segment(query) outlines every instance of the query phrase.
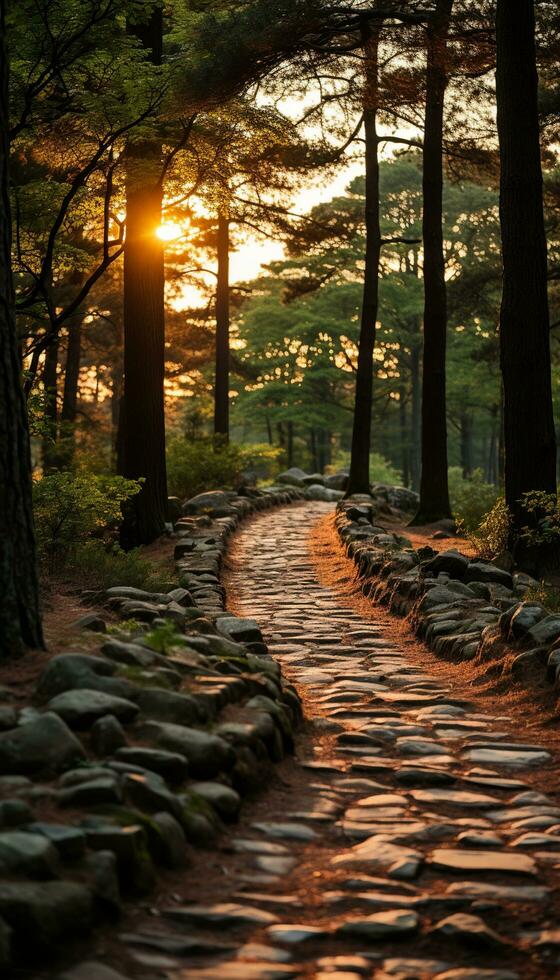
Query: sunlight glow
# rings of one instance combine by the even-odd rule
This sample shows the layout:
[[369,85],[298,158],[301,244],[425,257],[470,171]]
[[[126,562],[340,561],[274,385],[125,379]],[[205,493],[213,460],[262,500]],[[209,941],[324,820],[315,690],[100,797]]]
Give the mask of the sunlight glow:
[[159,239],[163,241],[173,241],[182,236],[183,230],[179,224],[172,222],[163,222],[156,230],[156,234]]

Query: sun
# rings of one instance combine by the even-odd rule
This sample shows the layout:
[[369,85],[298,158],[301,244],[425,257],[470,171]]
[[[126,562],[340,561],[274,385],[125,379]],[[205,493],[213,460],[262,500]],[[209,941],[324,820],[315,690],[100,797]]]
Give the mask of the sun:
[[172,222],[165,222],[160,224],[156,230],[156,234],[159,239],[166,242],[173,241],[182,236],[183,230],[179,224]]

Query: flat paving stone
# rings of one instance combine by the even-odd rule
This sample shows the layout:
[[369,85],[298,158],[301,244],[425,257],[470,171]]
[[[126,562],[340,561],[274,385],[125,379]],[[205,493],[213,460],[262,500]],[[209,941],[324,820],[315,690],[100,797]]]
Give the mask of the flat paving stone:
[[183,924],[195,925],[201,928],[235,928],[239,926],[266,926],[279,921],[275,915],[261,909],[234,903],[222,903],[210,906],[180,906],[168,908],[163,910],[164,915]]
[[472,871],[535,875],[537,871],[537,864],[530,856],[510,853],[503,851],[482,851],[440,848],[432,852],[431,861],[432,865],[443,870],[456,871]]
[[339,935],[353,937],[370,941],[380,940],[388,938],[408,936],[417,931],[419,923],[418,914],[400,908],[376,913],[365,917],[349,919],[340,926],[337,931]]
[[505,945],[506,941],[487,925],[479,916],[463,913],[456,913],[441,920],[433,927],[433,933],[440,935],[455,942],[465,943],[469,946],[480,945],[500,946]]

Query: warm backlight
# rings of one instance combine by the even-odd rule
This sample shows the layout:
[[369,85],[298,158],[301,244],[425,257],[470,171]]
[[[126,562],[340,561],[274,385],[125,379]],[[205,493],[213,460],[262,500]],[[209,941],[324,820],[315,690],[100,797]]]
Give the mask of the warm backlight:
[[169,222],[164,222],[156,229],[156,234],[159,239],[163,241],[172,241],[178,239],[182,234],[182,229],[177,223]]

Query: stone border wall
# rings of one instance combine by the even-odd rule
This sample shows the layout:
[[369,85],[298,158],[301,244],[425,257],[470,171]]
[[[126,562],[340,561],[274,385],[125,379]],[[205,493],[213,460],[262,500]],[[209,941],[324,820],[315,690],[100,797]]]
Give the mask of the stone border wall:
[[414,548],[409,540],[376,524],[375,508],[363,498],[342,500],[338,505],[335,521],[337,532],[348,556],[355,562],[363,594],[401,616],[408,617],[413,630],[439,656],[456,661],[472,660],[487,661],[502,659],[506,652],[514,654],[510,672],[520,680],[526,669],[541,671],[552,684],[560,683],[560,615],[550,613],[540,603],[523,598],[539,583],[522,573],[512,574],[493,563],[471,558],[454,549],[437,552],[430,547]]
[[243,797],[262,790],[272,766],[293,750],[293,737],[302,715],[299,697],[268,653],[257,623],[224,613],[225,593],[218,577],[228,538],[241,520],[265,508],[305,500],[306,493],[292,488],[266,492],[250,491],[248,496],[219,492],[186,503],[177,521],[175,553],[180,585],[160,594],[116,584],[95,599],[112,614],[89,613],[73,625],[89,638],[72,651],[54,655],[40,673],[29,701],[18,696],[18,686],[0,688],[0,973],[17,972],[34,961],[44,965],[66,945],[69,936],[84,936],[99,923],[115,921],[123,901],[148,894],[156,883],[159,870],[187,867],[189,846],[210,848],[224,826],[237,820]]

